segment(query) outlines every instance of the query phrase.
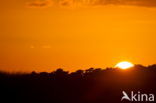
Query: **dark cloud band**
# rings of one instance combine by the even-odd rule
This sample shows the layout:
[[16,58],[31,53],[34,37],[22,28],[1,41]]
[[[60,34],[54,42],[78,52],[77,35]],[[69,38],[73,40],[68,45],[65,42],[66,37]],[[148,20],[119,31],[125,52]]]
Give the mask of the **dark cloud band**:
[[58,6],[71,6],[75,5],[80,4],[79,7],[80,5],[89,6],[98,6],[113,5],[131,5],[136,6],[151,7],[156,7],[156,0],[39,0],[32,2],[28,3],[28,7],[48,7],[53,5],[53,6],[57,5]]

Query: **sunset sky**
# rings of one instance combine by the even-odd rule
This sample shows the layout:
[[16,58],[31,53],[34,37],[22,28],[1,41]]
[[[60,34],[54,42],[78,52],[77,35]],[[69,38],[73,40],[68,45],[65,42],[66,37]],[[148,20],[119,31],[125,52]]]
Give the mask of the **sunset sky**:
[[0,70],[11,71],[19,71],[23,72],[38,71],[52,71],[58,68],[62,68],[69,71],[74,71],[78,69],[86,69],[92,67],[98,68],[113,67],[117,63],[121,61],[130,61],[135,64],[139,64],[148,65],[156,63],[156,0],[0,0],[0,14],[1,12],[0,21]]

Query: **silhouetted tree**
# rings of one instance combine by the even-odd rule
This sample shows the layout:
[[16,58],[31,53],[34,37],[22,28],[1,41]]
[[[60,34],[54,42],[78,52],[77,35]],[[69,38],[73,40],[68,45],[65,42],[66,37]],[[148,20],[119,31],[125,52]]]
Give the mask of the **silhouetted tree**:
[[[27,73],[22,74],[17,73],[13,74],[0,71],[0,83],[1,89],[0,87],[1,98],[0,102],[5,103],[121,103],[122,90],[123,91],[125,91],[129,93],[131,91],[135,91],[135,92],[139,91],[143,93],[151,93],[156,94],[156,64],[147,66],[147,67],[138,64],[136,65],[130,69],[124,70],[122,70],[118,68],[108,68],[104,69],[98,68],[90,68],[86,70],[78,70],[74,72],[70,73],[60,68],[50,73],[45,72],[37,73],[34,70],[31,74]],[[129,101],[123,101],[124,103]],[[1,101],[3,100],[4,102]]]

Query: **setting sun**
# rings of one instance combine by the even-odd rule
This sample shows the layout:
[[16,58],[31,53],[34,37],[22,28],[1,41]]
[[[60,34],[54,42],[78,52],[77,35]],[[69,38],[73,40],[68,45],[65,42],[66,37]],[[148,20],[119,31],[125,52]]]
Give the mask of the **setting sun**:
[[129,62],[125,61],[123,62],[121,62],[117,64],[116,65],[115,67],[122,69],[126,69],[130,68],[134,66],[135,65]]

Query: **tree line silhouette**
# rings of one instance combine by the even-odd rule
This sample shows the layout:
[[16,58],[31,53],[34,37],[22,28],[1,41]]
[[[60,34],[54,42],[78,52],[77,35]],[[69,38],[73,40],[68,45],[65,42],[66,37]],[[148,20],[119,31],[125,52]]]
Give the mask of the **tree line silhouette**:
[[151,93],[156,94],[156,64],[148,66],[136,65],[130,69],[124,70],[122,70],[118,68],[108,68],[104,69],[98,68],[90,68],[86,70],[78,70],[74,72],[70,73],[67,71],[62,70],[64,69],[57,69],[57,70],[50,73],[45,72],[35,73],[37,72],[19,74],[21,73],[13,74],[12,74],[4,72],[0,72],[0,91],[1,97],[0,102],[3,103],[121,103],[121,102],[125,103],[129,103],[129,101],[123,100],[125,101],[121,101],[122,93],[122,91],[127,91],[125,92],[130,93],[132,91],[136,92],[140,91],[142,93]]

